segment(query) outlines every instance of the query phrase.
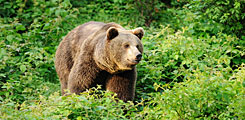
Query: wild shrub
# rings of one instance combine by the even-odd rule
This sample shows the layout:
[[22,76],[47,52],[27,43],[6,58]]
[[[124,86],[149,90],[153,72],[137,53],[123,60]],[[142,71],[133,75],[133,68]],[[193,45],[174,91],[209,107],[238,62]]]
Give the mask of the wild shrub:
[[[40,92],[45,90],[42,86],[43,82],[47,82],[58,83],[54,66],[54,53],[58,44],[60,39],[65,35],[65,32],[72,28],[71,23],[75,24],[76,17],[79,12],[75,9],[71,9],[71,5],[69,1],[51,1],[45,2],[44,0],[28,1],[21,1],[1,1],[0,4],[3,4],[4,8],[1,8],[4,12],[0,15],[4,17],[0,19],[0,40],[1,38],[0,45],[0,63],[0,84],[1,89],[0,92],[0,100],[6,99],[10,99],[15,101],[22,102],[27,99],[35,99],[36,95]],[[59,87],[57,85],[56,89]]]
[[[212,0],[198,1],[193,1],[191,0],[187,6],[188,6],[194,11],[202,12],[202,15],[207,17],[207,18],[215,21],[224,25],[224,32],[235,35],[239,37],[244,39],[244,34],[245,36],[244,29],[245,29],[244,26],[245,15],[244,11],[245,7],[245,1],[243,0],[220,0],[216,1]],[[244,46],[244,41],[243,44]]]

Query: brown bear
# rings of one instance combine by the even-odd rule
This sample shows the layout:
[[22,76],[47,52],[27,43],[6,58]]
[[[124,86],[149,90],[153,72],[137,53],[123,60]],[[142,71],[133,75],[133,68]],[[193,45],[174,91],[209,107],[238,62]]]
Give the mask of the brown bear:
[[89,88],[94,87],[98,84],[102,85],[105,89],[113,92],[117,94],[118,98],[124,101],[133,100],[135,95],[135,87],[137,74],[135,66],[141,59],[143,51],[143,46],[140,39],[144,36],[144,31],[141,27],[133,30],[126,30],[118,24],[114,23],[108,23],[96,22],[92,21],[77,27],[67,34],[64,39],[60,43],[56,52],[55,64],[56,70],[60,80],[61,86],[62,95],[66,94],[66,89],[73,93],[79,94]]

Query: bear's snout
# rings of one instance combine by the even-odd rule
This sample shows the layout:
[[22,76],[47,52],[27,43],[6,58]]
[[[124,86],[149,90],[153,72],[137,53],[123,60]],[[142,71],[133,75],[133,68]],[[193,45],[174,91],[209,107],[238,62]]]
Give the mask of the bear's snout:
[[141,60],[142,58],[142,54],[140,53],[138,54],[134,57],[132,59],[128,59],[128,60],[130,63],[130,65],[134,65],[138,64]]
[[138,54],[136,57],[135,61],[139,62],[141,60],[142,56],[142,54]]

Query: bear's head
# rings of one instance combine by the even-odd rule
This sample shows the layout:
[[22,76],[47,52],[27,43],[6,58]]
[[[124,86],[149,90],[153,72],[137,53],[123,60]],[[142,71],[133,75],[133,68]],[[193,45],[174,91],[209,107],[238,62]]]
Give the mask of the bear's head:
[[144,34],[144,32],[143,28],[140,27],[133,30],[127,30],[114,27],[111,27],[107,30],[106,35],[106,42],[107,40],[106,47],[107,51],[109,55],[109,59],[113,62],[116,67],[116,71],[120,71],[131,70],[135,67],[135,65],[139,63],[142,57],[143,51],[143,46],[141,40]]

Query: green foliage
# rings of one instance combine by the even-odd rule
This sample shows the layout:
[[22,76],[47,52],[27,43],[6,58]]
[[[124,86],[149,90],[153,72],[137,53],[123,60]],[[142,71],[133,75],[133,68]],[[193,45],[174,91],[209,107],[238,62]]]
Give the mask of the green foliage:
[[245,35],[244,30],[245,30],[244,26],[245,16],[245,11],[244,13],[245,7],[245,1],[243,0],[219,0],[217,1],[213,0],[197,1],[193,1],[191,0],[189,5],[190,9],[204,13],[203,15],[210,19],[223,24],[225,28],[224,31],[227,33],[233,33],[238,36],[241,37]]
[[228,79],[225,78],[225,74],[222,74],[223,70],[222,71],[205,68],[208,70],[203,72],[200,68],[193,69],[192,73],[188,72],[186,75],[187,77],[185,82],[176,84],[171,90],[167,89],[163,86],[157,87],[164,89],[164,93],[156,93],[151,96],[147,105],[142,112],[146,115],[145,119],[197,119],[195,118],[204,119],[244,119],[244,109],[245,105],[243,99],[245,98],[244,93],[244,82],[245,78],[243,74],[245,73],[244,64]]
[[[244,5],[243,1],[219,1],[215,4],[211,0],[198,2],[192,1],[177,1],[179,0],[161,2],[156,0],[148,1],[129,1],[115,0],[111,1],[103,0],[80,1],[58,0],[44,1],[46,0],[22,0],[12,1],[0,0],[0,17],[0,64],[0,107],[0,119],[116,119],[230,119],[244,119],[245,97],[244,89],[245,85],[244,42],[238,31],[244,29],[238,26],[244,18],[242,12]],[[129,102],[125,103],[117,99],[115,94],[99,89],[93,88],[78,95],[60,96],[59,91],[59,83],[54,66],[54,54],[59,43],[66,34],[77,25],[92,20],[106,22],[116,22],[128,28],[145,25],[151,18],[151,27],[146,28],[146,34],[142,41],[144,45],[144,50],[143,59],[138,66],[138,79],[136,89],[136,97],[134,102]],[[226,31],[230,28],[239,38],[237,38]],[[222,12],[216,10],[223,10],[227,13],[234,11],[232,14],[221,14]],[[213,5],[217,5],[217,9],[211,9]],[[141,12],[144,7],[148,8]],[[166,8],[171,6],[176,8]],[[149,2],[153,4],[144,4]]]
[[169,24],[171,25],[171,29],[172,28],[176,31],[182,29],[186,30],[185,31],[185,34],[188,34],[188,36],[192,35],[199,36],[211,36],[216,35],[221,32],[224,28],[223,25],[211,20],[207,19],[201,15],[197,11],[196,13],[192,12],[191,11],[190,9],[186,8],[175,11],[177,10],[175,9],[168,9],[165,17],[160,18],[163,19],[160,21],[168,21],[167,23],[163,23],[163,25],[167,26]]
[[141,18],[139,18],[144,20],[144,25],[148,27],[152,24],[151,23],[157,20],[162,17],[163,17],[163,14],[160,14],[161,11],[166,8],[166,5],[158,0],[135,0],[135,5],[137,9],[137,13],[141,15]]
[[[103,21],[106,22],[117,21],[117,23],[128,25],[128,24],[132,25],[147,26],[149,27],[152,24],[157,24],[157,21],[161,20],[159,19],[164,16],[164,14],[160,13],[166,9],[166,4],[158,0],[126,0],[128,1],[120,0],[96,0],[82,1],[76,0],[71,2],[73,6],[78,7],[79,11],[82,13],[78,16],[80,16],[83,18]],[[124,23],[126,22],[127,24]]]
[[125,26],[125,25],[132,24],[143,24],[144,20],[140,18],[141,17],[136,15],[132,20],[131,16],[137,14],[138,14],[137,9],[134,8],[134,1],[132,0],[125,1],[121,0],[93,0],[85,1],[75,0],[70,3],[75,7],[79,9],[80,15],[79,13],[79,18],[82,18],[82,20],[90,20],[106,22],[116,22]]
[[[36,94],[37,96],[43,90],[42,85],[43,82],[49,82],[58,83],[55,71],[54,65],[54,56],[55,48],[58,44],[60,38],[65,35],[64,31],[65,32],[72,28],[70,24],[75,22],[74,18],[76,18],[79,12],[73,8],[71,10],[71,4],[67,1],[54,1],[46,2],[43,0],[38,0],[36,1],[19,1],[11,2],[1,1],[0,3],[4,5],[5,13],[3,18],[0,18],[0,38],[1,40],[0,45],[1,49],[0,62],[2,63],[0,66],[0,80],[1,78],[0,85],[2,89],[0,92],[1,99],[7,98],[12,100],[21,102],[27,99],[34,99]],[[9,7],[4,4],[12,5],[10,7],[15,9],[6,9]],[[41,8],[48,8],[46,9],[39,9]],[[29,95],[33,95],[32,97]]]
[[[80,95],[61,96],[56,92],[48,97],[43,96],[39,96],[39,100],[34,102],[27,101],[20,105],[16,104],[16,106],[13,102],[9,102],[6,104],[1,104],[0,113],[2,118],[15,119],[68,119],[66,118],[73,119],[79,119],[77,120],[86,119],[126,119],[130,117],[131,112],[136,110],[136,106],[132,102],[126,103],[122,101],[117,99],[112,93],[103,91],[96,89],[90,89],[89,91],[85,92]],[[20,108],[17,112],[12,110]]]
[[225,77],[227,80],[230,76],[230,72],[232,72],[232,68],[240,64],[245,62],[244,60],[240,61],[239,60],[239,64],[235,64],[232,60],[236,60],[236,56],[240,56],[244,55],[244,51],[239,51],[236,46],[232,46],[237,39],[227,35],[223,34],[218,35],[218,37],[202,37],[198,38],[190,37],[185,37],[185,30],[180,31],[173,33],[171,28],[167,27],[163,27],[161,31],[155,35],[145,36],[143,41],[146,49],[144,55],[144,59],[138,67],[139,75],[138,73],[139,79],[138,84],[137,84],[140,90],[138,94],[145,94],[146,91],[153,92],[154,88],[153,84],[158,84],[165,85],[166,83],[170,83],[165,86],[171,87],[175,82],[181,82],[186,79],[186,73],[191,72],[197,68],[203,71],[207,71],[206,69],[207,67],[222,69],[228,71],[222,71],[225,73]]

